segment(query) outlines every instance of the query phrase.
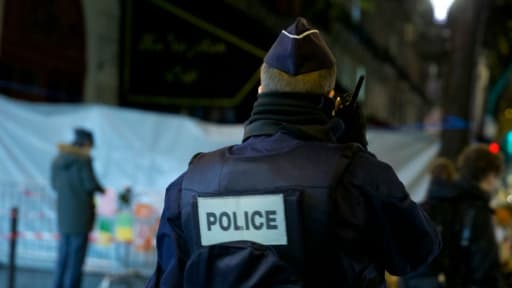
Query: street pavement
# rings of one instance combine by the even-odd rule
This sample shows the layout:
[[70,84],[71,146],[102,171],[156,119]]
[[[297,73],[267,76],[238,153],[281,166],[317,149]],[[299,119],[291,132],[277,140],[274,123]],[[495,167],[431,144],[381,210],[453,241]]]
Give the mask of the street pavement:
[[[95,272],[85,272],[83,275],[82,288],[136,288],[143,287],[148,277],[135,275],[128,275],[124,277],[108,277],[107,275]],[[15,286],[12,288],[52,288],[53,275],[53,271],[47,270],[38,270],[27,268],[18,268],[15,274]],[[4,265],[0,264],[0,287],[4,287],[8,288],[8,268]]]

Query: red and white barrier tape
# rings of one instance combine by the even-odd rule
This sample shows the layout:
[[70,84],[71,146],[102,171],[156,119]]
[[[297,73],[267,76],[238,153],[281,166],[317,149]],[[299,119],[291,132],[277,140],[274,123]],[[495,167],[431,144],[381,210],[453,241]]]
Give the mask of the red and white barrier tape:
[[42,211],[33,211],[26,213],[19,213],[19,212],[15,215],[10,211],[0,211],[0,217],[8,216],[6,217],[11,218],[12,218],[16,217],[26,219],[28,218],[33,219],[39,219],[50,218]]
[[[15,239],[32,240],[51,241],[55,241],[59,239],[60,235],[59,233],[45,232],[24,231],[20,231],[16,233],[10,233],[0,234],[0,240],[8,240]],[[89,242],[95,243],[96,242],[100,242],[104,243],[106,241],[100,241],[98,235],[95,235],[95,233],[90,233],[88,237]],[[113,236],[109,235],[106,240],[107,243],[112,243],[117,242],[126,243],[126,241],[120,241],[114,238]]]
[[8,240],[15,239],[40,240],[58,240],[60,236],[59,235],[58,233],[44,232],[22,231],[16,233],[12,233],[0,234],[0,239]]

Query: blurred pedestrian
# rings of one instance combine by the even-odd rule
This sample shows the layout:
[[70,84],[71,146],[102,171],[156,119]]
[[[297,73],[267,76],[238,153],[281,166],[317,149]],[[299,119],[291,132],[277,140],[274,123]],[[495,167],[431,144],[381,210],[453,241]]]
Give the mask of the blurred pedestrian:
[[95,192],[103,192],[104,188],[99,184],[94,172],[90,152],[94,143],[93,134],[89,131],[78,127],[75,131],[75,137],[72,144],[59,144],[59,153],[53,161],[51,168],[51,185],[57,193],[57,207],[58,229],[60,236],[58,247],[57,267],[54,284],[56,288],[78,288],[81,284],[82,268],[86,255],[89,233],[92,229],[95,217],[95,209],[93,198]]
[[446,259],[447,243],[450,239],[448,239],[448,234],[443,232],[449,229],[453,224],[449,214],[458,196],[457,190],[454,185],[457,175],[455,162],[443,157],[439,157],[434,160],[430,166],[429,173],[431,178],[426,197],[422,202],[421,205],[429,215],[431,219],[435,224],[442,237],[443,243],[443,248],[440,254],[428,265],[424,266],[421,270],[400,279],[399,283],[399,287],[404,288],[433,288],[442,287],[443,278],[441,266],[441,259]]
[[[493,220],[493,211],[489,205],[492,195],[497,191],[504,168],[504,157],[500,154],[491,153],[485,144],[476,144],[464,149],[458,160],[458,168],[460,177],[456,184],[461,192],[459,215],[462,231],[453,230],[461,233],[459,249],[454,249],[458,256],[446,273],[447,287],[484,287],[488,288],[499,287],[504,287],[501,277],[501,270]],[[454,277],[449,277],[452,272]]]
[[334,92],[336,77],[335,59],[320,33],[303,18],[297,18],[293,24],[281,32],[264,59],[261,69],[261,85],[250,119],[246,122],[243,143],[194,156],[186,172],[168,186],[157,238],[158,262],[146,287],[385,287],[385,270],[397,275],[409,273],[427,263],[439,250],[440,242],[435,228],[423,211],[413,202],[392,168],[368,153],[362,111],[337,97]]
[[451,288],[468,287],[504,287],[502,282],[500,262],[493,220],[493,210],[488,206],[492,195],[496,190],[504,166],[503,157],[499,154],[492,154],[484,144],[475,144],[466,148],[459,157],[457,164],[459,176],[452,184],[445,182],[441,186],[434,183],[431,187],[438,188],[430,190],[427,200],[424,205],[427,212],[438,227],[442,235],[443,243],[443,249],[430,265],[426,267],[419,272],[407,277],[402,282],[402,287],[412,288],[419,287],[447,287]]
[[512,210],[512,206],[508,203],[501,203],[495,208],[495,225],[496,227],[495,232],[499,248],[500,261],[509,279],[512,274]]

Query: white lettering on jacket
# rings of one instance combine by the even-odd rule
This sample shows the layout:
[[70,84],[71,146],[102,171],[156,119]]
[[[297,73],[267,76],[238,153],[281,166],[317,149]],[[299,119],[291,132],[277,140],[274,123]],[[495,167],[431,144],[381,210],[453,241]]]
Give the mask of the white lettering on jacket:
[[272,194],[266,195],[227,196],[213,197],[197,197],[198,209],[198,215],[200,228],[201,244],[204,246],[234,241],[250,241],[266,245],[287,245],[286,223],[285,216],[283,194]]

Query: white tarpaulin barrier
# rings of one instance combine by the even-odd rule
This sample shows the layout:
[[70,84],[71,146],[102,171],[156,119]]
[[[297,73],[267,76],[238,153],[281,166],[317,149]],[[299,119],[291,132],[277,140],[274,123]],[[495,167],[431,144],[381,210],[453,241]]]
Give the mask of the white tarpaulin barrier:
[[[40,258],[52,263],[55,256],[55,196],[49,185],[49,169],[59,143],[68,143],[72,140],[74,128],[79,126],[92,130],[95,136],[94,165],[98,178],[103,185],[117,191],[126,186],[132,187],[138,202],[151,204],[159,215],[166,186],[186,169],[189,160],[195,153],[209,151],[227,145],[239,143],[242,137],[242,125],[223,125],[207,123],[184,116],[99,105],[67,104],[39,104],[16,101],[0,96],[0,215],[4,215],[12,205],[20,205],[20,242],[18,254],[21,263],[25,257],[29,265],[35,265],[33,259]],[[391,164],[416,200],[422,197],[428,183],[425,170],[429,162],[437,155],[439,143],[436,138],[421,132],[370,131],[368,135],[371,150],[381,159]],[[100,249],[98,243],[93,243],[88,255],[87,267],[98,267],[112,259],[110,250]],[[6,259],[8,216],[0,224],[0,263]],[[39,241],[30,242],[31,238]]]

